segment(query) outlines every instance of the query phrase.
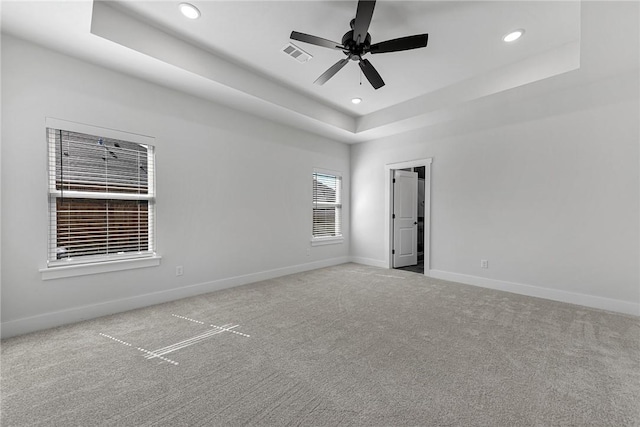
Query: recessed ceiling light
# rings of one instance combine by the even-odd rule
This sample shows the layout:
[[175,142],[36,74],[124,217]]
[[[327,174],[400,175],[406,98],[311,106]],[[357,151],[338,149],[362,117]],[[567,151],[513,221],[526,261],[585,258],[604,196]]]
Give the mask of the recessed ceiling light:
[[194,6],[188,3],[182,3],[178,6],[182,14],[186,17],[190,19],[196,19],[200,17],[200,11]]
[[519,29],[509,33],[503,37],[503,41],[507,42],[511,42],[515,41],[521,37],[524,33],[524,29]]
[[362,101],[362,99],[360,98],[354,98],[350,101],[354,104],[356,104],[356,105],[361,103]]

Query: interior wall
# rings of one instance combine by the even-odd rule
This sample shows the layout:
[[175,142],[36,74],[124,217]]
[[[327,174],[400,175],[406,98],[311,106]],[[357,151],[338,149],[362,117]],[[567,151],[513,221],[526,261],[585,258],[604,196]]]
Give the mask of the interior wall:
[[[350,152],[346,145],[274,123],[68,57],[3,34],[2,39],[2,331],[5,336],[280,275],[347,261],[349,252]],[[46,267],[47,233],[47,145],[45,135],[45,116],[155,137],[157,169],[157,253],[162,257],[161,266],[93,275],[43,281],[39,269]],[[310,247],[312,173],[313,167],[341,171],[344,179],[343,230],[346,238],[342,244]],[[185,274],[176,278],[175,269],[180,264]]]
[[[582,62],[580,70],[502,93],[452,109],[450,121],[407,133],[352,146],[352,256],[359,261],[373,265],[383,265],[387,257],[383,233],[386,216],[384,202],[385,164],[433,157],[431,191],[431,275],[435,277],[640,315],[639,182],[639,132],[638,4],[596,4],[588,2],[583,7],[583,33]],[[609,23],[620,23],[621,34],[602,27],[602,19]],[[489,269],[481,269],[480,259],[488,260]]]

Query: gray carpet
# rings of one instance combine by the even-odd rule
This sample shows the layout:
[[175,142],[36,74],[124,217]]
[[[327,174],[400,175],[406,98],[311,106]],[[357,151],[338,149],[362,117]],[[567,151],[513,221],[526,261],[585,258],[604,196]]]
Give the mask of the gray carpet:
[[420,274],[424,274],[424,262],[419,260],[418,264],[410,266],[402,267],[396,267],[395,269],[399,270],[412,272]]
[[638,318],[432,279],[413,273],[349,264],[302,273],[9,339],[1,343],[1,426],[200,426],[273,425],[335,426],[640,426],[640,322]]

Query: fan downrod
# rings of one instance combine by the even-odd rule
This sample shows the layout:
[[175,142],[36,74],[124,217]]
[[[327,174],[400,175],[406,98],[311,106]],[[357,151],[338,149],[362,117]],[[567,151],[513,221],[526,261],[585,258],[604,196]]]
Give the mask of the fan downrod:
[[351,19],[350,25],[352,29],[344,34],[342,40],[342,44],[346,50],[342,50],[351,60],[355,61],[359,61],[362,59],[362,55],[366,54],[368,52],[371,45],[371,37],[369,33],[366,34],[365,40],[358,43],[353,40],[354,27],[355,23],[355,19]]

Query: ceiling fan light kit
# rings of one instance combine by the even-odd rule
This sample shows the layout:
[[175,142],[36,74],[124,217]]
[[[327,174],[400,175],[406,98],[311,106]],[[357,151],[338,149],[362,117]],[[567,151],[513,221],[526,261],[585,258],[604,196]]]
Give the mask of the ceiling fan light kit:
[[351,29],[343,35],[341,43],[311,35],[294,31],[290,35],[291,39],[319,46],[342,51],[347,57],[340,60],[316,79],[315,84],[322,85],[330,79],[347,64],[350,60],[358,62],[363,74],[376,90],[385,85],[383,79],[368,59],[363,59],[364,55],[368,53],[375,54],[402,51],[426,47],[428,40],[428,34],[413,35],[371,44],[371,36],[368,32],[375,6],[375,0],[358,0],[356,16],[350,23]]

